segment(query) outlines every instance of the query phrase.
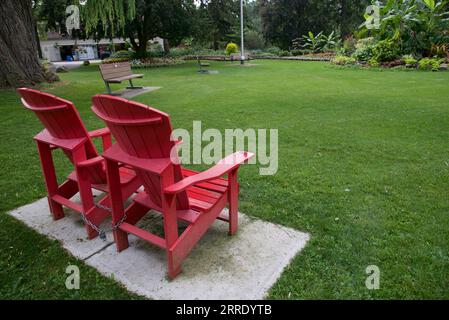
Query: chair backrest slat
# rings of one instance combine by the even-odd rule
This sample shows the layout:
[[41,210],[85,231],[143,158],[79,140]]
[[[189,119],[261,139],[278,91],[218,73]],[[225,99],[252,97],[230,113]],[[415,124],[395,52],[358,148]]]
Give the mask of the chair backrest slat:
[[[170,158],[172,149],[175,147],[175,142],[171,140],[172,126],[168,115],[158,110],[151,108],[139,103],[126,100],[122,98],[105,95],[98,95],[93,98],[93,105],[92,110],[106,123],[121,149],[128,154],[134,157],[147,159]],[[161,185],[160,176],[134,168],[142,179],[146,190],[148,194],[154,203],[161,205]],[[178,194],[178,208],[186,209],[189,207],[188,198],[186,193]],[[175,177],[175,181],[179,181],[183,178],[181,165],[173,164],[173,168]]]

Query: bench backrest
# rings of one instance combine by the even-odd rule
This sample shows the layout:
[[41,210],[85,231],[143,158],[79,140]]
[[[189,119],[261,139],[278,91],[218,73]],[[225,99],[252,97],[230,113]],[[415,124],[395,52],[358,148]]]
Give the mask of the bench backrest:
[[100,71],[102,76],[104,80],[108,80],[121,77],[128,76],[133,74],[131,68],[131,66],[129,62],[118,62],[114,63],[100,64]]

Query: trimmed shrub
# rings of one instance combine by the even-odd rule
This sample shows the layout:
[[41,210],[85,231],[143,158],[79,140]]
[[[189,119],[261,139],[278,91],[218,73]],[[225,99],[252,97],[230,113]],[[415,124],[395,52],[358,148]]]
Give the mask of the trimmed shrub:
[[285,57],[292,56],[292,55],[289,51],[285,50],[284,50],[280,52],[279,55],[281,57]]
[[417,66],[418,60],[416,59],[411,55],[406,55],[402,58],[406,66],[410,68],[411,67],[415,67]]
[[381,62],[385,62],[392,61],[398,58],[400,50],[398,45],[396,41],[390,40],[383,40],[379,42],[378,41],[373,50],[373,56],[377,61]]
[[361,39],[357,42],[355,46],[355,50],[352,56],[358,61],[361,61],[366,62],[372,59],[374,56],[375,41],[372,37],[368,38]]
[[368,62],[368,65],[372,67],[379,67],[380,65],[379,61],[375,58],[371,58]]
[[440,67],[440,66],[444,61],[444,59],[432,58],[422,58],[418,63],[418,68],[421,70],[426,70],[439,71]]
[[300,56],[304,54],[304,51],[299,49],[293,49],[291,52],[292,55],[295,56]]
[[273,47],[268,48],[267,47],[266,52],[275,56],[280,56],[280,54],[282,50],[280,48],[276,47],[273,46]]
[[232,42],[231,42],[227,44],[225,51],[227,55],[229,55],[233,54],[238,53],[238,48],[237,44],[236,44]]
[[342,55],[336,55],[331,61],[332,64],[344,66],[350,65],[354,65],[357,62],[355,58]]
[[125,50],[121,50],[114,53],[109,57],[112,59],[124,59],[126,58],[130,60],[134,57],[133,56],[134,52]]

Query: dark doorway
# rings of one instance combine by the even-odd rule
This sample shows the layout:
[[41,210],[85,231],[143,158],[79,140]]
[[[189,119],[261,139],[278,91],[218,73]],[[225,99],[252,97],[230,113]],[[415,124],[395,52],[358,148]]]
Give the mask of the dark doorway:
[[72,61],[74,60],[73,51],[74,46],[61,46],[60,49],[61,59],[64,61]]

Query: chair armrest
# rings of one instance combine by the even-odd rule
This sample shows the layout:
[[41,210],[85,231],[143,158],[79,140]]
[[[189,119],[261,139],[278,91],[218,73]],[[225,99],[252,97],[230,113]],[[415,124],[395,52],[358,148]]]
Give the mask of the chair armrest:
[[103,151],[104,151],[110,148],[112,144],[112,136],[110,131],[109,128],[103,128],[101,129],[100,129],[89,132],[89,136],[92,138],[96,138],[101,137],[102,139]]
[[104,152],[102,156],[106,159],[120,164],[129,166],[153,173],[160,174],[169,167],[172,163],[170,158],[166,158],[148,159],[133,157],[128,154],[124,153],[118,145],[114,143],[108,150]]
[[220,177],[236,169],[247,161],[255,155],[249,152],[243,152],[239,151],[223,159],[219,162],[213,167],[205,171],[192,176],[186,178],[164,189],[164,192],[170,194],[175,194],[181,192],[185,190],[189,187],[196,184],[206,181],[212,180]]
[[97,156],[97,157],[80,162],[75,165],[79,168],[82,168],[94,166],[100,164],[104,161],[104,158],[100,156]]
[[49,145],[52,150],[55,149],[60,148],[64,150],[72,151],[84,144],[88,138],[59,139],[54,137],[45,129],[44,130],[35,136],[34,139],[35,140],[41,143],[43,143]]
[[99,129],[92,131],[89,132],[89,136],[92,138],[102,137],[111,134],[109,128],[102,128],[100,129]]

